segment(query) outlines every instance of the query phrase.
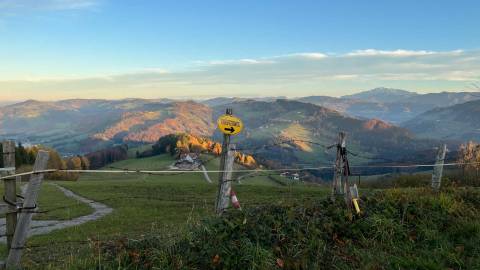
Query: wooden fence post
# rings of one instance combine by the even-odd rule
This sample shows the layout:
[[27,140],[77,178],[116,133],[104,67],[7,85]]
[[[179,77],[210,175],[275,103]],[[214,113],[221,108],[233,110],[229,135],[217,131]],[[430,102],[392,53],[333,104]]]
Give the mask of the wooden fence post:
[[[6,226],[7,248],[10,249],[16,226],[17,222],[17,200],[16,179],[4,179],[4,199],[8,205],[8,211],[6,214]],[[3,155],[4,167],[12,170],[8,170],[3,174],[8,175],[15,174],[15,141],[3,141]]]
[[225,164],[223,172],[220,174],[222,175],[219,189],[218,196],[217,208],[216,213],[220,215],[228,208],[230,201],[230,193],[231,191],[233,170],[235,155],[235,145],[230,144],[230,147],[227,152]]
[[346,204],[349,209],[351,209],[352,205],[352,198],[350,190],[350,185],[349,181],[350,171],[349,162],[347,156],[346,139],[346,135],[344,132],[340,132],[342,139],[341,151],[343,168],[343,173],[341,179],[342,179],[343,191],[344,199]]
[[[222,151],[220,161],[220,168],[218,188],[217,196],[216,201],[216,214],[221,215],[228,206],[228,198],[225,198],[225,192],[228,192],[227,188],[231,187],[231,174],[231,170],[233,169],[234,153],[231,149],[231,145],[230,143],[231,139],[231,135],[227,134],[224,134],[222,147]],[[225,111],[227,115],[233,115],[233,110],[229,108]]]
[[344,193],[344,189],[342,183],[343,176],[344,172],[344,161],[342,155],[342,150],[345,146],[346,145],[345,138],[345,133],[341,132],[339,134],[339,139],[337,143],[337,152],[335,165],[334,172],[334,176],[332,184],[332,200],[335,200],[336,195],[343,195]]
[[27,239],[33,214],[32,210],[36,207],[37,200],[42,182],[44,177],[44,173],[34,173],[46,169],[49,158],[49,152],[40,150],[37,155],[33,170],[34,174],[32,174],[26,190],[25,199],[23,205],[24,211],[20,211],[17,225],[12,242],[12,245],[7,258],[6,265],[6,269],[16,269],[20,268],[20,262],[23,251]]
[[443,171],[443,167],[447,150],[447,146],[445,143],[439,150],[437,154],[435,166],[433,170],[431,186],[436,191],[440,190]]
[[339,132],[339,140],[337,144],[337,155],[336,159],[334,175],[332,193],[332,201],[334,201],[338,195],[343,195],[346,204],[349,209],[352,206],[349,183],[349,179],[350,172],[347,155],[346,140],[346,134],[343,132]]

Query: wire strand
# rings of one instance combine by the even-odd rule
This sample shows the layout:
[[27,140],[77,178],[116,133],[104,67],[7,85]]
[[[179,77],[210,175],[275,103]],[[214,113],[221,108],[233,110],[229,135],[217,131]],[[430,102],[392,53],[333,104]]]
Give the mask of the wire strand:
[[[41,174],[57,172],[70,173],[88,173],[111,174],[137,174],[160,175],[169,175],[173,173],[183,174],[187,173],[200,174],[205,172],[210,173],[222,173],[227,170],[205,170],[207,171],[199,170],[134,170],[130,169],[126,170],[73,170],[51,169],[44,170],[34,171],[0,177],[0,180],[15,178],[19,176],[24,176],[36,174]],[[233,170],[229,171],[233,173],[250,172],[275,172],[298,171],[313,171],[318,170],[333,169],[335,165],[325,165],[323,166],[319,166],[300,168],[265,169],[253,169]],[[427,167],[435,167],[439,165],[435,164],[399,164],[395,165],[355,165],[349,167],[354,168],[404,168]],[[446,163],[442,166],[460,166],[480,164],[480,162],[465,163],[459,162],[452,163]]]

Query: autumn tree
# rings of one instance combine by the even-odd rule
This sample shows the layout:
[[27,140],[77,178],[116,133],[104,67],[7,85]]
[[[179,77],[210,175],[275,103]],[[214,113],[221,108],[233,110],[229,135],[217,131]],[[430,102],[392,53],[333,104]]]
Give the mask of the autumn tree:
[[[81,157],[77,156],[69,158],[66,161],[66,166],[67,170],[83,170],[82,161]],[[77,172],[70,172],[65,175],[68,179],[69,180],[78,180],[79,176],[79,173]]]
[[90,168],[90,161],[84,156],[82,156],[80,157],[81,161],[81,166],[82,170],[89,170]]
[[457,162],[461,163],[462,171],[464,177],[472,174],[472,171],[475,175],[475,179],[478,180],[479,173],[480,167],[480,145],[471,141],[461,145],[459,151]]

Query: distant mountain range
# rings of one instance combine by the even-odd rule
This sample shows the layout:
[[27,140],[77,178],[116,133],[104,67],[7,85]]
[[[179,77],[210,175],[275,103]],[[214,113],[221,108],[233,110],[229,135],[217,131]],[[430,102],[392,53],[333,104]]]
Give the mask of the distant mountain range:
[[390,103],[402,101],[402,100],[418,96],[420,94],[413,92],[407,91],[405,90],[381,87],[370,90],[350,95],[343,96],[343,98],[350,99],[359,100],[363,100],[372,102],[383,103]]
[[403,90],[384,88],[378,88],[371,90],[338,98],[323,96],[311,96],[298,99],[299,101],[306,102],[333,109],[351,116],[367,119],[376,118],[392,123],[397,124],[407,121],[423,113],[438,107],[446,107],[471,101],[480,99],[480,94],[474,94],[467,92],[448,92],[424,94],[419,94]]
[[286,99],[288,98],[283,96],[279,96],[277,97],[270,97],[252,98],[248,98],[228,97],[221,97],[204,100],[199,102],[208,106],[213,107],[218,106],[222,106],[236,102],[246,101],[251,100],[260,101],[264,101],[269,102],[274,101],[278,99]]
[[476,100],[444,108],[436,108],[419,115],[401,125],[409,129],[422,137],[441,139],[452,139],[464,141],[472,140],[476,141],[480,141],[480,100]]
[[276,98],[270,97],[258,99],[234,98],[218,98],[196,102],[192,101],[177,101],[166,99],[151,100],[141,99],[109,100],[67,100],[52,102],[29,101],[3,106],[0,112],[0,137],[16,139],[20,141],[51,146],[66,155],[85,153],[121,143],[135,145],[155,142],[162,136],[173,133],[187,133],[220,139],[220,134],[215,129],[215,120],[228,107],[232,107],[235,113],[245,121],[245,131],[234,139],[240,147],[254,151],[267,162],[280,166],[286,162],[290,164],[318,164],[332,161],[334,152],[325,151],[325,147],[335,142],[339,131],[347,131],[349,150],[362,156],[352,156],[359,162],[423,159],[427,157],[433,159],[433,147],[448,139],[454,145],[465,139],[479,140],[478,112],[480,101],[469,101],[480,98],[470,93],[448,93],[420,94],[398,89],[379,88],[357,94],[338,98],[322,96],[314,96],[290,100],[283,97]]
[[9,105],[12,104],[18,103],[18,101],[11,101],[5,100],[7,101],[0,101],[0,107],[3,106]]

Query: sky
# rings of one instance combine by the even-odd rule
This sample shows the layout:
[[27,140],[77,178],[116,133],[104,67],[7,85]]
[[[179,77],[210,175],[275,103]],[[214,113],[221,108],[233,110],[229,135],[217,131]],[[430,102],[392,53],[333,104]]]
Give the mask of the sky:
[[0,0],[0,101],[29,99],[52,100],[71,98],[205,98],[217,96],[290,96],[325,95],[340,96],[381,86],[411,90],[421,93],[447,91],[475,91],[480,79],[480,1],[417,1],[361,1],[247,0],[237,1],[189,0]]

